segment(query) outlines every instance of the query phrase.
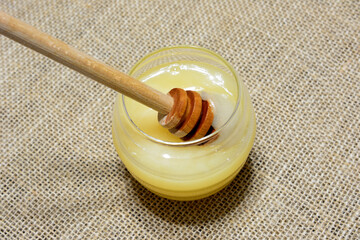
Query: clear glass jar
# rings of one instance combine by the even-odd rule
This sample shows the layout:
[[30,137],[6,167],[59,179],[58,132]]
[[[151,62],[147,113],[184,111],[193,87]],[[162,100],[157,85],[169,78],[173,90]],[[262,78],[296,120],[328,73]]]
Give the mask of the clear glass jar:
[[[193,200],[203,198],[216,193],[230,183],[244,165],[254,141],[256,124],[252,104],[247,90],[242,81],[232,67],[221,57],[217,54],[204,48],[189,46],[177,46],[160,49],[146,56],[135,65],[129,74],[138,79],[145,79],[152,69],[163,66],[189,61],[196,67],[197,64],[203,68],[204,64],[220,71],[228,77],[224,81],[230,81],[235,87],[229,90],[234,97],[234,106],[228,119],[212,134],[204,138],[210,138],[214,135],[219,135],[215,141],[203,145],[199,145],[204,139],[187,142],[164,141],[148,134],[132,120],[126,106],[126,97],[120,94],[116,98],[113,114],[113,124],[112,128],[114,145],[122,161],[132,175],[136,179],[145,187],[157,195],[174,200]],[[173,79],[169,78],[170,86],[186,88],[191,86],[178,86],[179,82],[170,83]],[[203,88],[206,92],[206,86],[194,86],[194,89]]]

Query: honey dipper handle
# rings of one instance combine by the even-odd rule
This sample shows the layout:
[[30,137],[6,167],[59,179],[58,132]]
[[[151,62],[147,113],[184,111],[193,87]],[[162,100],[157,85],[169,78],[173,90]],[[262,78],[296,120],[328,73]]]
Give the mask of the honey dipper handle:
[[0,11],[0,33],[34,50],[95,80],[143,104],[161,113],[166,114],[170,112],[173,104],[173,100],[171,96],[164,94],[129,76],[91,57],[90,56],[75,49],[63,42],[49,35],[44,33],[29,25],[19,20]]

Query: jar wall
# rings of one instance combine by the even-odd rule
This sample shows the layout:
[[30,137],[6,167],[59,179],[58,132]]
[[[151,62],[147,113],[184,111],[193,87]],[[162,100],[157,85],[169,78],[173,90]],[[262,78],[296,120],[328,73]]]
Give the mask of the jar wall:
[[[255,118],[253,109],[247,89],[239,79],[236,74],[233,78],[237,81],[239,102],[237,107],[229,121],[220,130],[216,141],[200,146],[196,144],[175,146],[154,141],[142,133],[129,118],[121,94],[117,96],[114,107],[113,120],[113,138],[115,147],[122,161],[131,174],[144,186],[154,193],[166,198],[178,200],[193,200],[205,197],[215,193],[231,182],[244,165],[253,144],[255,133]],[[149,59],[145,58],[137,64],[134,69],[142,69],[149,68],[146,63],[151,63]],[[172,61],[165,49],[162,55],[167,58],[158,57],[157,61],[162,63],[166,61]],[[216,59],[216,54],[209,57]],[[192,48],[184,50],[191,52]],[[180,55],[181,49],[177,49]]]

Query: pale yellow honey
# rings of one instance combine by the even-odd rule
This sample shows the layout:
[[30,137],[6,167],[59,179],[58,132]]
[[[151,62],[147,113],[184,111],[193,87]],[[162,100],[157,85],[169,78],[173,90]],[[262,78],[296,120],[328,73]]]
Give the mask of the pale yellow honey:
[[214,128],[221,128],[228,120],[234,111],[238,97],[243,98],[231,122],[220,132],[218,140],[209,145],[197,146],[176,147],[157,143],[150,140],[137,130],[135,126],[149,136],[166,142],[177,142],[181,141],[158,124],[157,117],[157,112],[128,98],[125,99],[126,108],[133,123],[129,120],[123,107],[122,97],[119,95],[115,103],[113,129],[114,144],[121,159],[134,177],[147,188],[157,194],[168,198],[180,200],[192,200],[208,196],[220,190],[232,180],[243,166],[253,144],[255,133],[255,117],[249,96],[245,86],[241,86],[242,92],[238,93],[239,88],[232,75],[211,65],[183,61],[159,66],[144,73],[138,79],[160,91],[166,93],[175,87],[198,91],[205,98],[210,100],[214,106],[215,111]]

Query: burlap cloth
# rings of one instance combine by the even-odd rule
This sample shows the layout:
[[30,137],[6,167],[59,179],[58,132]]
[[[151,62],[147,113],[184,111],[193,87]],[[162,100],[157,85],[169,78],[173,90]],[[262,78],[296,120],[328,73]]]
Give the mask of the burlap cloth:
[[179,202],[163,199],[149,192],[133,179],[122,163],[113,146],[111,134],[112,107],[117,93],[0,35],[0,239],[110,239],[114,238],[129,239],[302,239],[307,238],[360,239],[360,149],[360,1],[191,1],[69,1],[44,0],[22,1],[1,0],[0,9],[127,73],[136,61],[151,51],[170,45],[199,45],[215,51],[229,61],[239,72],[249,89],[255,108],[258,128],[254,146],[243,170],[227,188],[212,197],[192,202]]

